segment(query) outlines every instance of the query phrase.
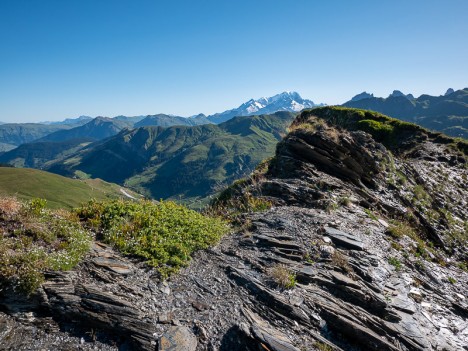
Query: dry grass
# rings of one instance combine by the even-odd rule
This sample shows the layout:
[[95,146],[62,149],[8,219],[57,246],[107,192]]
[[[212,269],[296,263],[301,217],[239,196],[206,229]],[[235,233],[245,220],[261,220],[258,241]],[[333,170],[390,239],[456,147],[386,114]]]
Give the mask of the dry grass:
[[332,259],[332,263],[333,265],[342,269],[349,274],[353,274],[353,270],[348,261],[347,257],[338,251],[337,252],[336,249],[331,258]]
[[269,269],[269,271],[268,272],[270,276],[275,282],[279,286],[288,289],[290,289],[294,287],[296,283],[296,278],[295,274],[290,271],[286,266],[279,264]]
[[414,237],[416,234],[413,228],[406,223],[399,221],[393,221],[391,225],[387,229],[386,233],[396,239],[402,238],[405,234],[406,235],[410,237]]
[[4,198],[0,198],[0,214],[4,217],[8,218],[12,218],[16,216],[21,210],[22,209],[22,205],[18,200],[17,198],[13,197],[2,197]]
[[314,345],[315,348],[320,351],[333,351],[333,348],[330,346],[324,343],[320,342],[316,342]]

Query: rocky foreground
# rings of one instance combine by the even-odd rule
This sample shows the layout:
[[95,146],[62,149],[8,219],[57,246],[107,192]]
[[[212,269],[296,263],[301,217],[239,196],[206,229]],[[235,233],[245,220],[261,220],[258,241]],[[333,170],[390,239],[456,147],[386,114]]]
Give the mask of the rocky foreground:
[[[167,281],[161,281],[156,272],[137,260],[124,257],[110,247],[96,241],[87,259],[71,272],[47,273],[47,279],[37,293],[28,298],[22,297],[10,290],[1,291],[0,308],[0,350],[261,350],[278,351],[313,350],[468,350],[468,300],[467,245],[468,172],[466,154],[445,139],[418,129],[399,133],[396,141],[390,144],[384,137],[341,127],[333,109],[321,109],[315,112],[304,112],[294,123],[290,133],[278,146],[276,155],[265,170],[259,170],[248,179],[228,189],[218,207],[227,209],[233,204],[251,197],[272,205],[267,211],[236,214],[236,220],[240,228],[212,249],[198,252],[189,266]],[[285,285],[278,279],[278,273],[285,273],[289,281]]]

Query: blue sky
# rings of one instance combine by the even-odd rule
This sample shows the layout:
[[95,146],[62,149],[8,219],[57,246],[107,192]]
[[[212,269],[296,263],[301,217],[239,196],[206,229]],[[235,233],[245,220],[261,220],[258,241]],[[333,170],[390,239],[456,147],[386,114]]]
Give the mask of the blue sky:
[[0,121],[13,122],[56,120],[82,115],[105,116],[168,113],[187,116],[201,112],[208,114],[234,107],[249,99],[272,95],[285,90],[294,90],[316,102],[332,104],[344,102],[363,90],[385,97],[395,88],[416,95],[424,93],[440,95],[449,87],[457,89],[468,86],[468,0],[323,1],[303,0],[232,0],[151,0],[0,0]]

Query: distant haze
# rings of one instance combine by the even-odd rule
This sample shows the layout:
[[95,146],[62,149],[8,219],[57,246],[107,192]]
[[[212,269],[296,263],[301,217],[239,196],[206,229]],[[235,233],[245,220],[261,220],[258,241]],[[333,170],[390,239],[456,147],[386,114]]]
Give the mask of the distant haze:
[[100,0],[62,1],[45,0],[41,1],[0,1],[0,122],[54,121],[81,116],[132,116],[162,113],[189,116],[201,113],[208,115],[236,107],[250,99],[273,95],[286,90],[299,92],[303,97],[316,103],[341,104],[363,91],[386,97],[395,89],[417,97],[422,94],[441,95],[449,88],[460,89],[468,86],[468,45],[463,44],[468,36],[468,0],[397,0],[389,2],[365,0],[354,2],[334,0],[324,2],[301,0],[293,2],[264,0],[252,1],[187,0],[161,1]]

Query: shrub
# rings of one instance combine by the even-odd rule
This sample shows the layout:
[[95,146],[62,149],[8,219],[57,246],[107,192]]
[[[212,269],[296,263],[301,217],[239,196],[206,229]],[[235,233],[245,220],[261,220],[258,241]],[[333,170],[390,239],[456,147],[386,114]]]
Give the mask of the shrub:
[[229,220],[237,224],[240,215],[244,213],[253,212],[262,212],[272,208],[272,202],[261,197],[253,196],[248,190],[233,186],[229,187],[216,199],[213,202],[205,211],[206,214],[220,216]]
[[314,345],[315,348],[320,351],[333,351],[333,348],[329,345],[325,343],[321,342],[316,342]]
[[97,229],[105,242],[112,244],[123,253],[137,256],[146,260],[148,264],[154,267],[165,277],[187,265],[193,253],[198,250],[205,249],[214,244],[229,230],[226,222],[218,218],[206,216],[170,201],[163,201],[156,203],[149,201],[133,202],[118,200],[106,202],[90,202],[77,210],[78,216]]
[[402,264],[400,260],[395,257],[389,257],[388,259],[388,263],[392,265],[395,269],[396,271],[400,271],[402,268]]
[[449,276],[448,278],[447,278],[450,284],[455,284],[457,282],[455,278]]
[[430,199],[429,195],[426,192],[423,186],[422,185],[418,185],[413,188],[413,192],[414,196],[416,199],[421,201],[428,200]]
[[296,278],[295,274],[290,271],[286,266],[279,264],[269,270],[269,274],[276,284],[281,287],[286,289],[290,289],[294,287],[296,284]]
[[336,249],[331,258],[332,260],[332,264],[342,269],[349,274],[353,274],[353,270],[348,261],[347,257],[338,251],[337,252]]
[[22,203],[16,200],[8,199],[1,199],[2,212],[9,208],[9,221],[0,223],[3,232],[0,236],[0,278],[3,282],[24,293],[30,293],[37,289],[43,281],[44,277],[43,273],[47,270],[68,270],[74,267],[79,262],[89,249],[92,238],[90,234],[82,228],[78,222],[70,220],[66,211],[57,212],[44,209],[45,200],[35,198],[28,203]]
[[399,221],[393,221],[386,231],[386,233],[394,238],[398,239],[404,237],[402,236],[406,235],[412,238],[417,236],[413,228],[407,224],[403,222]]
[[400,244],[394,241],[390,241],[392,242],[390,243],[393,249],[394,248],[396,250],[401,251],[403,248]]
[[365,207],[364,211],[368,216],[370,218],[375,221],[378,221],[378,217],[369,209],[366,209]]
[[368,119],[360,120],[357,124],[358,128],[363,130],[371,134],[376,140],[381,141],[389,141],[393,138],[394,128],[392,125],[374,120]]
[[351,201],[349,197],[347,196],[342,196],[344,197],[340,197],[339,202],[340,204],[344,206],[349,207],[351,206]]

